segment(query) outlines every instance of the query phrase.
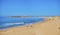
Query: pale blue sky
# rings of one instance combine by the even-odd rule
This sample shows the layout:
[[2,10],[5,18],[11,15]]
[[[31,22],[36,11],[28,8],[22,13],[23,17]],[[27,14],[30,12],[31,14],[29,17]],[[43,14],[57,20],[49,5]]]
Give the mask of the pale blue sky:
[[60,7],[60,4],[59,6],[60,2],[59,0],[0,0],[0,5],[1,9],[0,16],[58,16],[59,15],[60,17],[60,9],[59,11]]

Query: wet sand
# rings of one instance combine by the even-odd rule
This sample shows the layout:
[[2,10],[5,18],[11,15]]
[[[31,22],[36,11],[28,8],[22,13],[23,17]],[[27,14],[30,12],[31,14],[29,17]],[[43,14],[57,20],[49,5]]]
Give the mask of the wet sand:
[[46,16],[45,21],[36,23],[31,25],[25,26],[20,26],[7,29],[3,30],[0,30],[0,35],[60,35],[60,17],[55,17],[57,16],[53,17],[47,17]]

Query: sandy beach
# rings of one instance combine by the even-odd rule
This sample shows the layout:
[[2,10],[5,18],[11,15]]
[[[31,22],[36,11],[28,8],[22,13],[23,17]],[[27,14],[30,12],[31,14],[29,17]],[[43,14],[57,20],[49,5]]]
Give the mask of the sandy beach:
[[60,17],[56,16],[54,17],[47,17],[46,16],[45,21],[36,23],[31,25],[25,26],[19,26],[7,29],[4,30],[0,30],[0,35],[60,35]]

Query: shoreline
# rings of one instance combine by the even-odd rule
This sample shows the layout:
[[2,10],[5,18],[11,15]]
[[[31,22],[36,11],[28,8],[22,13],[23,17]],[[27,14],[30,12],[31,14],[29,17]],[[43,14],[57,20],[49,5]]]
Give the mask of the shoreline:
[[29,26],[30,25],[26,26],[20,26],[14,27],[4,30],[2,30],[0,31],[1,35],[60,35],[60,29],[59,31],[60,25],[60,17],[51,17],[44,19],[47,20],[40,23],[41,22],[39,22],[35,24],[33,24]]

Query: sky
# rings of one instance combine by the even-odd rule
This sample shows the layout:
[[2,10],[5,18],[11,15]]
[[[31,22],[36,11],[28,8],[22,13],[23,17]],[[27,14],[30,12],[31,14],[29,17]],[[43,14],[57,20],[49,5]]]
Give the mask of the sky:
[[0,16],[60,16],[60,13],[59,15],[60,11],[60,0],[0,0]]

